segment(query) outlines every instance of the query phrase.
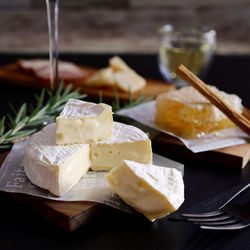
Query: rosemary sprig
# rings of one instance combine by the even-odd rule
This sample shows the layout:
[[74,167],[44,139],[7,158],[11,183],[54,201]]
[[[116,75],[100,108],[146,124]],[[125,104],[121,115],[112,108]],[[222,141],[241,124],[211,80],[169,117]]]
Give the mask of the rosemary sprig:
[[[39,130],[49,122],[55,119],[57,115],[61,112],[65,105],[68,100],[72,98],[75,99],[82,99],[86,97],[86,94],[80,94],[79,89],[72,91],[72,84],[70,84],[63,90],[63,82],[61,82],[57,89],[55,93],[48,89],[42,89],[40,95],[35,95],[36,104],[35,108],[32,104],[23,103],[19,109],[20,110],[16,110],[13,105],[9,103],[10,108],[13,114],[8,114],[0,119],[0,149],[7,149],[12,147],[13,143],[17,141],[30,135]],[[114,101],[112,104],[112,109],[114,113],[121,109],[132,107],[137,105],[151,100],[154,96],[146,98],[143,94],[139,93],[137,99],[133,100],[133,95],[131,91],[129,91],[128,96],[128,101],[122,104],[121,103],[118,94],[116,90],[114,90]],[[99,94],[99,102],[103,102],[102,91]]]
[[138,96],[134,101],[133,95],[130,89],[129,88],[128,97],[128,101],[121,104],[120,101],[118,94],[116,90],[114,90],[114,102],[112,104],[112,110],[114,113],[122,109],[130,108],[151,100],[155,97],[153,96],[147,97],[140,92],[139,91]]
[[80,94],[79,89],[72,91],[72,86],[70,83],[63,91],[63,82],[61,82],[58,88],[54,94],[51,90],[47,89],[43,89],[39,95],[35,95],[36,102],[36,106],[34,108],[31,104],[23,103],[17,112],[11,103],[9,105],[13,113],[13,115],[8,114],[2,117],[0,121],[0,149],[5,149],[10,148],[15,141],[21,138],[23,138],[39,130],[42,126],[46,125],[49,121],[54,120],[63,108],[66,103],[70,98],[81,99],[85,98],[88,95],[84,94]]

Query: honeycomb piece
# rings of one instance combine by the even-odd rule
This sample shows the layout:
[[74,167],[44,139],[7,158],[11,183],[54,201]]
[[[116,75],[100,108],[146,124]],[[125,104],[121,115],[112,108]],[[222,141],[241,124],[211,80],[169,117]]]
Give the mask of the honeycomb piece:
[[[157,97],[156,104],[155,124],[161,128],[184,138],[199,138],[213,131],[233,127],[236,125],[228,119],[225,115],[196,90],[193,87],[189,86],[177,90],[161,94]],[[228,94],[219,90],[213,86],[208,86],[214,89],[223,99],[227,101],[230,106],[236,110],[234,111],[241,113],[242,109],[241,99],[237,96],[233,94]]]

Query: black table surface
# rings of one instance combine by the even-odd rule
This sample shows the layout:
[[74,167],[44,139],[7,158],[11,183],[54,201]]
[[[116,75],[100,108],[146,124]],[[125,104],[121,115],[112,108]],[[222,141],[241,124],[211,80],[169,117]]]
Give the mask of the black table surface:
[[[108,207],[104,207],[101,213],[87,225],[73,232],[68,232],[60,228],[13,200],[5,194],[0,192],[1,203],[0,210],[0,249],[191,249],[228,249],[250,249],[250,228],[236,231],[210,231],[202,230],[189,223],[171,221],[166,217],[152,223],[143,217],[132,216]],[[175,159],[184,163],[185,169],[185,201],[180,210],[181,211],[205,199],[245,181],[250,179],[250,163],[242,170],[208,164],[209,163]],[[214,85],[227,92],[237,94],[242,98],[244,106],[250,109],[250,56],[215,56],[214,60],[204,79],[208,83]],[[25,101],[30,102],[35,91],[30,89],[10,86],[1,81],[0,86],[0,112],[1,116],[9,110],[7,103],[12,102],[16,107]],[[135,55],[125,54],[120,56],[125,59],[130,66],[143,76],[157,79],[161,79],[157,66],[157,58],[153,55]],[[107,60],[113,55],[101,54],[62,54],[61,59],[72,61],[82,65],[97,67],[103,67],[107,65]],[[20,58],[40,57],[45,55],[0,54],[0,66],[11,63]],[[244,199],[250,199],[249,192],[244,195]],[[164,152],[164,156],[168,157],[168,153]]]

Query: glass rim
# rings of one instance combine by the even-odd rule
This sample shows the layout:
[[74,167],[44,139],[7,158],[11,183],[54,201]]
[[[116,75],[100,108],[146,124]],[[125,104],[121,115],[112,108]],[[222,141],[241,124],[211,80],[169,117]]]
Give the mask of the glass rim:
[[205,25],[197,25],[186,27],[176,27],[173,25],[169,24],[165,24],[158,29],[158,32],[163,35],[172,33],[170,34],[183,35],[208,35],[206,34],[216,35],[216,31],[213,29]]

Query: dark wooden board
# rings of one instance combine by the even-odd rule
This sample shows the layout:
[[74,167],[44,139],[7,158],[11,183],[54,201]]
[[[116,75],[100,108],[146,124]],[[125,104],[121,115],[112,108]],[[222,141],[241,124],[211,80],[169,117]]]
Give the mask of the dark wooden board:
[[[15,194],[7,193],[7,195],[18,201],[20,203],[33,210],[45,218],[57,225],[69,231],[73,231],[80,227],[85,225],[95,218],[102,210],[104,205],[93,202],[73,202],[57,201],[21,194]],[[182,142],[173,137],[160,133],[153,140],[153,146],[156,151],[164,153],[166,152],[171,155],[177,160],[188,158],[195,161],[199,160],[208,162],[223,166],[227,168],[232,167],[240,169],[246,165],[250,158],[250,143],[215,150],[199,153],[193,153],[184,146]],[[0,163],[1,165],[8,153],[0,154]]]
[[15,194],[9,193],[8,195],[15,200],[29,209],[31,209],[43,217],[62,228],[68,231],[73,231],[89,223],[99,214],[102,209],[103,205],[99,203],[83,201],[65,202],[67,201],[57,201],[21,194]]
[[152,139],[155,146],[155,150],[158,152],[166,152],[177,160],[180,159],[191,159],[195,161],[199,160],[219,165],[241,169],[244,168],[250,159],[250,141],[249,143],[217,149],[198,153],[194,153],[188,149],[186,147],[181,141],[176,138],[162,133],[161,133]]
[[[63,228],[68,231],[73,231],[82,226],[90,222],[102,209],[103,205],[95,202],[88,202],[84,201],[74,202],[56,201],[42,198],[23,194],[13,193],[5,193],[12,198],[30,209],[34,210],[35,212],[57,225]],[[2,164],[8,153],[9,152],[7,152],[0,154],[0,166]]]

